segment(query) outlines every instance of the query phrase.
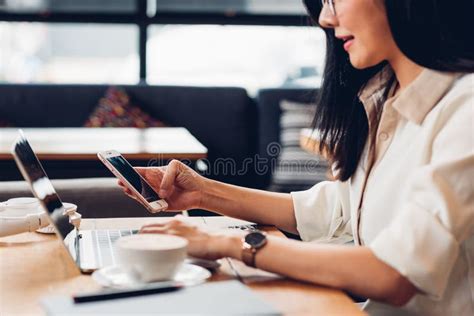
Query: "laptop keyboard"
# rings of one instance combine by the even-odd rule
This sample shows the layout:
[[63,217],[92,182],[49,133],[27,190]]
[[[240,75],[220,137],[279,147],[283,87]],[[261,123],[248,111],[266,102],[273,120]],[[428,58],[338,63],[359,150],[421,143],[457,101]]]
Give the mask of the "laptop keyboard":
[[92,236],[93,242],[96,246],[94,250],[96,258],[100,266],[104,266],[113,265],[115,262],[115,257],[113,247],[113,243],[121,237],[130,235],[138,233],[138,230],[123,229],[121,230],[96,230],[92,231]]
[[[121,237],[133,235],[138,233],[138,230],[124,229],[120,230],[92,230],[92,236],[93,242],[95,246],[94,249],[96,260],[101,267],[107,266],[115,264],[115,258],[113,246],[114,242],[118,240]],[[228,226],[227,229],[249,230],[249,231],[257,229],[257,225],[253,224],[247,225],[240,225]]]

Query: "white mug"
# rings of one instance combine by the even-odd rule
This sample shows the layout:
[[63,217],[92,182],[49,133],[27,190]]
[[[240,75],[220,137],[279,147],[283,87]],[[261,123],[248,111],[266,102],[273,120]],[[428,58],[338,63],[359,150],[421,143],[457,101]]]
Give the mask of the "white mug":
[[[0,202],[0,214],[8,214],[13,217],[16,216],[24,216],[25,211],[28,210],[32,212],[36,212],[38,208],[40,208],[40,203],[36,198],[30,197],[20,197],[18,198],[13,198],[8,200],[4,202]],[[40,209],[37,211],[43,211]]]
[[147,234],[138,234],[120,238],[115,244],[117,262],[129,273],[140,281],[145,282],[171,280],[182,265],[187,255],[187,249],[188,241],[181,237],[169,235]]
[[[27,232],[31,232],[36,231],[41,232],[54,233],[52,226],[50,224],[48,216],[39,202],[36,198],[26,197],[19,198],[13,198],[0,203],[0,237],[12,235]],[[70,203],[63,203],[65,207],[68,211],[77,210],[77,206]]]

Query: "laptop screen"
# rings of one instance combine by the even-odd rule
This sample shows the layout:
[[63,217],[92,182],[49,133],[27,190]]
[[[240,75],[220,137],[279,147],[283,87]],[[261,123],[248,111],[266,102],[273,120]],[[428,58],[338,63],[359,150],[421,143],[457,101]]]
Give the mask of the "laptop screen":
[[49,217],[56,229],[57,233],[61,236],[63,240],[67,237],[70,232],[74,230],[74,226],[69,223],[69,216],[64,213],[64,207],[62,202],[49,179],[36,155],[21,130],[20,132],[20,136],[13,146],[12,153],[19,168],[24,178],[30,185],[32,191],[35,196],[40,202],[45,210],[49,215]]

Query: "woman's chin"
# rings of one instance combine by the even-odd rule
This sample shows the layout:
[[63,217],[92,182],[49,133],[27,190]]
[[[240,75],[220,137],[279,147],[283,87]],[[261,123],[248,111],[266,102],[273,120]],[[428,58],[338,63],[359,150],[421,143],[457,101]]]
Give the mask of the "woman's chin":
[[349,57],[351,65],[355,68],[360,70],[375,66],[376,65],[380,63],[378,62],[374,62],[373,60],[369,60],[365,58],[362,58],[353,53],[354,54],[349,54]]
[[355,68],[360,70],[370,67],[367,65],[368,64],[364,62],[354,58],[350,58],[351,65]]

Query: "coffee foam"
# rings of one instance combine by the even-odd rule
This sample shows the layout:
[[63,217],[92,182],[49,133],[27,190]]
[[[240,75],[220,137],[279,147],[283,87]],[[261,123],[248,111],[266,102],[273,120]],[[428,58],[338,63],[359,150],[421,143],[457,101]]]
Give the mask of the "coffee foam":
[[177,236],[167,235],[160,235],[142,234],[119,238],[117,242],[117,246],[128,249],[145,250],[169,250],[182,248],[187,246],[188,243],[186,239]]

